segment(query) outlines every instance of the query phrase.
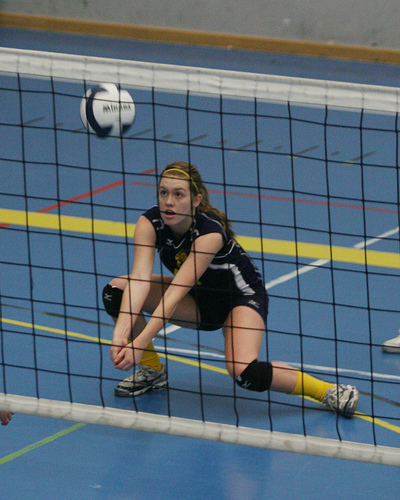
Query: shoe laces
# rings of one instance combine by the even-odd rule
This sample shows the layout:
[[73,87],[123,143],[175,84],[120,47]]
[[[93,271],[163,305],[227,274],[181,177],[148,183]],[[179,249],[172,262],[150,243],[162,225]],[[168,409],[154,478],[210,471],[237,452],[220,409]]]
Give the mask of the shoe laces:
[[135,372],[132,376],[132,380],[134,380],[137,382],[141,381],[149,379],[148,378],[148,373],[150,369],[149,367],[143,365],[139,365],[138,369]]

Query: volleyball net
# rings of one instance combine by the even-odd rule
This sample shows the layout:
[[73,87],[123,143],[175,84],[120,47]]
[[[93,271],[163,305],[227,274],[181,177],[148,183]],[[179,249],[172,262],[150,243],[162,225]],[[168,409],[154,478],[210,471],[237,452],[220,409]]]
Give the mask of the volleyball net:
[[[400,183],[398,121],[399,89],[342,83],[9,49],[0,49],[1,150],[0,155],[0,273],[0,408],[13,412],[186,436],[317,455],[400,465],[400,449],[386,446],[388,433],[399,433],[398,396],[400,377],[380,345],[398,329]],[[238,241],[253,258],[264,278],[271,301],[267,338],[261,355],[268,359],[277,359],[334,382],[353,383],[361,390],[359,412],[351,424],[363,426],[363,439],[351,439],[354,429],[334,416],[324,421],[324,436],[318,435],[312,420],[326,410],[312,401],[270,393],[255,396],[235,387],[225,370],[221,336],[182,331],[168,325],[154,342],[171,376],[166,394],[121,401],[113,397],[114,384],[124,378],[112,368],[109,355],[113,326],[102,307],[101,289],[113,277],[130,273],[133,255],[132,235],[137,218],[155,202],[158,173],[173,160],[187,161],[198,166],[214,202],[232,222]],[[80,122],[79,105],[89,86],[110,82],[130,91],[136,106],[136,122],[122,140],[116,137],[101,139],[87,132]],[[192,370],[183,375],[176,367]]]

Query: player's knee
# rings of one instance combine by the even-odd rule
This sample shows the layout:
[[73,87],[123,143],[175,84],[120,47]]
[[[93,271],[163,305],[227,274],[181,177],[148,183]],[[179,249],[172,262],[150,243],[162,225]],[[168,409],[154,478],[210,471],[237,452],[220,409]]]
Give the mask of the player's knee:
[[120,288],[114,287],[108,284],[104,287],[102,297],[104,306],[106,311],[110,316],[114,318],[118,318],[120,308],[122,299],[123,292]]
[[272,381],[272,376],[273,368],[271,362],[261,362],[256,359],[247,366],[244,370],[241,375],[236,378],[236,381],[238,385],[246,389],[251,391],[262,392],[267,390],[270,388]]

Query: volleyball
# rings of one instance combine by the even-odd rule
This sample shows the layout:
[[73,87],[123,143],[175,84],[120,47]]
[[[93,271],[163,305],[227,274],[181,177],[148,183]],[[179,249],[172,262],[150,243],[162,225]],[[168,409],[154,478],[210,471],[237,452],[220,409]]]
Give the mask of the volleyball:
[[131,96],[128,91],[120,89],[114,84],[105,83],[89,89],[83,97],[81,101],[80,110],[81,120],[86,129],[100,137],[115,136],[121,136],[129,129],[135,120],[136,112],[135,105]]

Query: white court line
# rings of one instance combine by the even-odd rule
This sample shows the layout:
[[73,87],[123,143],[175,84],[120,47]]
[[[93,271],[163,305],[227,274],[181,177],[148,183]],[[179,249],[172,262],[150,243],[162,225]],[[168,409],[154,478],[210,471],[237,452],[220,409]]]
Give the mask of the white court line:
[[379,379],[384,380],[389,380],[400,381],[400,376],[385,374],[377,373],[375,372],[371,374],[371,372],[342,368],[336,368],[314,365],[295,363],[291,362],[290,365],[294,367],[298,367],[299,369],[314,370],[323,372],[334,373],[357,375],[361,375],[365,376],[369,379],[373,378],[375,380]]
[[313,270],[319,267],[321,267],[330,262],[330,260],[326,259],[319,259],[294,271],[293,271],[267,283],[266,283],[265,287],[267,291],[268,290],[274,287],[296,278],[301,275]]
[[[400,376],[395,375],[383,374],[374,372],[371,376],[371,372],[357,370],[344,368],[338,368],[307,364],[303,364],[290,362],[289,364],[294,367],[304,370],[326,373],[330,373],[334,374],[338,373],[343,374],[363,376],[367,377],[368,379],[392,381],[400,381]],[[173,353],[182,354],[198,358],[199,355],[203,362],[204,361],[203,357],[212,357],[224,360],[226,356],[215,353],[211,353],[207,351],[199,351],[187,349],[165,347],[163,346],[155,346],[156,351],[167,353]]]
[[381,235],[359,243],[354,246],[354,248],[364,248],[380,241],[399,232],[399,227],[398,227],[384,233]]
[[[328,259],[319,259],[298,269],[269,282],[265,286],[267,291],[275,286],[276,286],[296,278],[296,277],[323,266],[329,263],[331,261]],[[399,226],[382,234],[374,238],[367,240],[362,241],[354,245],[353,248],[361,249],[365,248],[382,240],[399,232]]]
[[[390,380],[400,380],[400,376],[396,376],[384,374],[366,372],[362,371],[347,369],[308,365],[302,365],[295,363],[290,363],[290,365],[304,369],[310,369],[318,371],[336,373],[346,373],[366,376],[370,379],[372,375],[375,379]],[[308,272],[316,269],[330,262],[330,260],[324,259],[319,259],[298,269],[269,282],[265,286],[266,290],[268,290]],[[362,241],[353,246],[353,248],[365,248],[399,232],[399,226],[378,236],[367,240]],[[159,332],[159,335],[166,335],[182,328],[176,325],[175,325],[171,325]],[[179,352],[198,356],[199,352],[181,349],[168,348],[168,352]],[[224,356],[212,353],[200,353],[209,356],[220,357],[224,360]],[[158,350],[163,348],[155,347]]]
[[165,346],[155,346],[155,350],[167,353],[178,353],[197,358],[200,356],[203,361],[203,357],[212,357],[220,359],[225,361],[225,357],[224,355],[207,351],[200,351],[188,349],[164,347]]
[[[266,290],[270,289],[281,284],[296,278],[296,277],[323,266],[331,261],[328,259],[319,259],[298,269],[282,276],[276,279],[269,281],[265,286]],[[353,247],[358,249],[365,248],[399,232],[399,227],[397,227],[371,239],[362,241],[354,245]],[[181,327],[174,325],[170,325],[172,326],[167,327],[164,332],[160,333],[162,335],[166,335],[174,331],[179,329]]]
[[161,330],[159,331],[158,335],[163,336],[165,336],[181,328],[180,326],[172,324],[167,327],[165,327]]

